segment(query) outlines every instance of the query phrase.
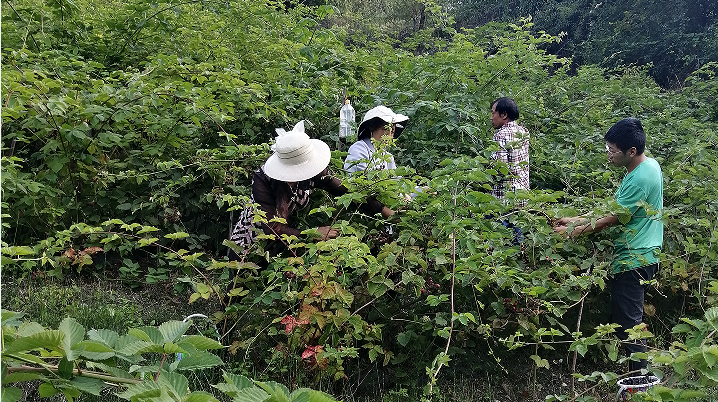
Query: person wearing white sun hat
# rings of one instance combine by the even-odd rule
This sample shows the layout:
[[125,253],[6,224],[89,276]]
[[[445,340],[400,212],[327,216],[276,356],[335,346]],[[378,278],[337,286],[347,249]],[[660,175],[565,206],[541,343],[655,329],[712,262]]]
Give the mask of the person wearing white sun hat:
[[[258,232],[276,236],[265,249],[274,254],[286,248],[281,238],[282,234],[299,236],[302,230],[292,227],[288,223],[271,222],[274,217],[282,218],[288,221],[292,214],[306,207],[309,203],[309,196],[314,188],[321,188],[335,196],[344,194],[348,191],[338,178],[332,176],[328,168],[331,157],[331,152],[327,144],[320,140],[310,138],[304,131],[304,121],[300,121],[291,131],[276,129],[277,135],[272,154],[262,167],[255,172],[252,181],[252,190],[251,203],[256,204],[265,214],[268,223],[254,224],[255,208],[244,208],[232,231],[230,239],[246,252],[255,241]],[[386,218],[394,213],[378,201],[370,197],[362,207],[366,212],[371,214],[382,213]],[[329,226],[318,227],[323,239],[338,237],[338,230]],[[233,251],[229,253],[231,261],[242,258]]]
[[406,115],[395,113],[388,107],[381,105],[369,110],[365,115],[362,122],[358,128],[358,140],[348,150],[348,155],[345,160],[344,168],[347,172],[352,173],[369,169],[376,170],[395,169],[396,167],[393,156],[389,152],[385,151],[380,155],[374,155],[376,150],[372,141],[381,141],[393,138],[398,138],[401,133],[405,128],[403,124],[410,119]]

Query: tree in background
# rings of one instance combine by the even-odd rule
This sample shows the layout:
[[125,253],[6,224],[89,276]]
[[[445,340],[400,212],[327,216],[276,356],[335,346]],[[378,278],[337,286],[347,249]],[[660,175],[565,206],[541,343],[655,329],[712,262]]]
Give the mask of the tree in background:
[[574,0],[551,2],[533,0],[483,1],[467,0],[460,2],[444,2],[445,9],[454,16],[458,28],[463,27],[472,28],[492,22],[513,22],[522,17],[531,16],[535,24],[534,31],[545,31],[553,35],[565,32],[566,36],[561,43],[553,45],[549,50],[562,57],[572,57],[576,65],[597,64],[609,68],[632,64],[641,65],[650,65],[649,74],[663,87],[679,85],[689,74],[708,62],[718,60],[718,2],[707,0],[700,0],[612,2],[593,0]]

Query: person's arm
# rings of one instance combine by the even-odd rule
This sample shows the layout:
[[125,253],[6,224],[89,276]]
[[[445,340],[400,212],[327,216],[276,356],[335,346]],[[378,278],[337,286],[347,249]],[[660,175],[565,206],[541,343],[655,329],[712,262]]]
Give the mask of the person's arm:
[[[328,169],[321,173],[315,180],[316,185],[335,196],[339,196],[347,193],[348,189],[342,185],[340,180],[332,175]],[[373,215],[380,212],[385,219],[394,215],[394,211],[385,206],[374,197],[371,196],[367,198],[366,202],[361,205],[361,208],[368,214]]]
[[557,220],[554,225],[554,232],[561,234],[566,233],[570,225],[576,223],[580,223],[567,235],[570,237],[574,237],[579,235],[599,232],[611,226],[618,224],[619,220],[617,215],[609,215],[596,220],[595,225],[592,225],[590,219],[585,217],[567,217]]

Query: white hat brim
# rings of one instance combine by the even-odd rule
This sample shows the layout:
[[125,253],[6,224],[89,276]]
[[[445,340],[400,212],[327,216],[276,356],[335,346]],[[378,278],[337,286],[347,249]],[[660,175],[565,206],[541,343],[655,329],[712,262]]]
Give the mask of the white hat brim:
[[313,154],[304,164],[292,164],[278,157],[276,153],[269,157],[265,163],[263,169],[266,175],[273,179],[286,182],[300,182],[314,177],[323,171],[329,165],[331,158],[331,151],[328,145],[321,140],[311,139],[313,147]]

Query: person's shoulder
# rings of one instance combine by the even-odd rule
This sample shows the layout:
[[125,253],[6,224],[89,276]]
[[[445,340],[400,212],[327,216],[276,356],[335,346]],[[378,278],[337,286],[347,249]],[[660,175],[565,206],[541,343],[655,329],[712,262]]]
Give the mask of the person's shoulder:
[[638,173],[641,175],[650,175],[661,174],[661,169],[660,165],[656,159],[648,157],[646,160],[641,163],[638,167]]
[[360,155],[367,154],[369,150],[369,148],[366,143],[362,140],[361,140],[352,144],[348,149],[349,155]]

